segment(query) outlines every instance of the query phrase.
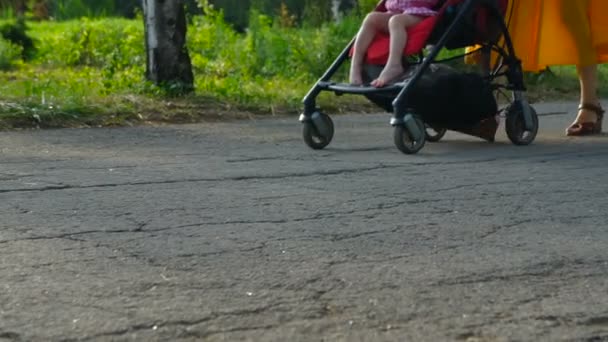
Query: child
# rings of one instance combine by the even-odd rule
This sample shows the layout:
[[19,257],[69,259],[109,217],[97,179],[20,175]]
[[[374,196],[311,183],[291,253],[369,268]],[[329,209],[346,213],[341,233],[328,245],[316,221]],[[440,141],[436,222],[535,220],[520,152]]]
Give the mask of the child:
[[407,34],[406,29],[417,24],[426,17],[435,15],[437,13],[432,9],[437,4],[439,0],[386,0],[385,5],[387,12],[373,12],[368,14],[364,20],[356,38],[351,64],[350,73],[350,83],[354,85],[362,85],[362,67],[367,50],[377,33],[381,31],[390,33],[390,48],[388,61],[378,78],[370,83],[375,87],[382,87],[394,81],[403,73],[402,56],[403,51],[407,42]]

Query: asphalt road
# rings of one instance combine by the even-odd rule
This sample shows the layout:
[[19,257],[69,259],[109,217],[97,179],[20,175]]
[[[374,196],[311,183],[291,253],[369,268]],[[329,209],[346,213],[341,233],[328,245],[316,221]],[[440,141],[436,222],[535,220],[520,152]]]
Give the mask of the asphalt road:
[[608,341],[608,136],[574,139],[563,137],[563,129],[572,119],[575,103],[535,105],[541,115],[541,130],[534,146],[518,147],[509,144],[502,130],[494,144],[452,132],[440,143],[427,145],[417,156],[404,156],[393,146],[388,114],[335,116],[336,136],[326,151],[312,151],[303,144],[297,118],[275,118],[236,122],[176,126],[1,132],[0,141],[0,341],[240,341]]

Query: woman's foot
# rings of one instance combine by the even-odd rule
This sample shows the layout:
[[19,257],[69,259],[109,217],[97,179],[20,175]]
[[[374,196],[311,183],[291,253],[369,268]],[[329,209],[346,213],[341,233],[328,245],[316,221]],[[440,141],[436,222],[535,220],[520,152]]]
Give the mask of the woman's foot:
[[373,80],[371,84],[373,86],[379,88],[383,87],[398,79],[404,71],[403,67],[400,65],[387,65],[382,71],[377,79]]
[[599,103],[597,104],[592,104],[584,103],[579,106],[579,111],[574,123],[566,129],[566,136],[581,136],[599,134],[602,132],[602,122],[604,111]]

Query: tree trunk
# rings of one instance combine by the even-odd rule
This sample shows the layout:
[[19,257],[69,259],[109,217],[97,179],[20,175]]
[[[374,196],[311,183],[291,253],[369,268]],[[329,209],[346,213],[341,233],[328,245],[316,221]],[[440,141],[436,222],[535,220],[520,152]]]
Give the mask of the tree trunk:
[[336,21],[337,22],[341,20],[341,17],[340,6],[342,2],[341,0],[332,0],[332,13],[334,21]]
[[193,90],[193,75],[191,62],[186,45],[186,36],[187,26],[183,0],[142,0],[144,13],[147,62],[146,76],[148,80],[173,91],[186,92]]
[[357,5],[357,0],[332,0],[332,13],[334,21],[339,22],[343,17],[345,13],[347,13],[353,9],[355,9]]

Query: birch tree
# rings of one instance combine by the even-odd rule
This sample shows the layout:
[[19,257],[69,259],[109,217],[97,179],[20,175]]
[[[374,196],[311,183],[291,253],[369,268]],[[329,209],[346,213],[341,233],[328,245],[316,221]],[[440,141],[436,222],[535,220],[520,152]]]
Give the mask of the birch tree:
[[181,93],[193,90],[193,75],[191,62],[186,45],[187,25],[183,0],[142,0],[142,5],[144,12],[145,38],[147,58],[146,78],[160,86],[166,87],[172,91]]

